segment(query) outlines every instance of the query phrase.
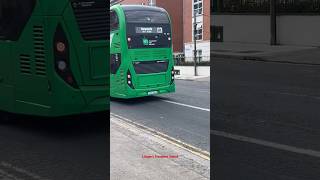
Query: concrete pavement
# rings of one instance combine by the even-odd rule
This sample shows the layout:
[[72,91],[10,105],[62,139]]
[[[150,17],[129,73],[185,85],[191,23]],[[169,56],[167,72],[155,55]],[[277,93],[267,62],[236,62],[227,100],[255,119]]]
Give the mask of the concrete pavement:
[[281,62],[299,64],[313,64],[320,65],[320,61],[318,57],[320,56],[320,47],[304,46],[287,46],[285,45],[271,46],[267,44],[255,44],[241,43],[215,42],[211,42],[211,52],[212,58],[220,58],[244,60],[255,60],[262,61]]
[[180,71],[180,74],[175,76],[176,79],[185,80],[199,80],[203,79],[211,77],[210,76],[210,66],[198,66],[197,68],[198,76],[194,76],[194,66],[175,66],[175,69]]
[[125,180],[129,179],[134,180],[167,180],[171,179],[180,180],[205,180],[210,179],[210,161],[199,156],[191,152],[184,148],[180,147],[169,141],[134,125],[125,120],[115,116],[111,115],[110,126],[111,149],[110,153],[111,161],[111,166],[110,170],[111,176],[111,180]]

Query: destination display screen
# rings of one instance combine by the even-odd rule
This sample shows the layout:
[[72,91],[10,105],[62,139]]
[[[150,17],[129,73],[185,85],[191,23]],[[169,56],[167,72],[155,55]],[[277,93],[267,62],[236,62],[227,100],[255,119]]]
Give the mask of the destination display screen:
[[163,32],[163,28],[161,27],[136,27],[136,33],[139,34],[162,34]]
[[154,10],[156,9],[148,10],[144,9],[130,8],[132,9],[127,8],[125,11],[126,21],[127,37],[128,49],[137,48],[170,48],[172,45],[172,41],[171,26],[168,14],[164,11],[160,9]]
[[127,41],[129,49],[134,48],[170,48],[172,43],[171,32],[171,28],[170,24],[166,24],[155,26],[143,26],[143,24],[127,24]]

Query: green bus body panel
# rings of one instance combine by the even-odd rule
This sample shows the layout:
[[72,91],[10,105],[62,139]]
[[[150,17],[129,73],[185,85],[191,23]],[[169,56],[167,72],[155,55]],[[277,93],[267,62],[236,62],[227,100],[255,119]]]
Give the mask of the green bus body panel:
[[[119,30],[111,31],[110,34],[110,49],[111,54],[121,53],[121,63],[120,67],[116,73],[110,75],[110,96],[112,97],[125,99],[142,97],[152,95],[156,92],[156,94],[160,94],[169,93],[175,92],[175,85],[174,81],[171,85],[171,70],[174,66],[173,55],[173,51],[172,46],[169,48],[149,48],[133,49],[129,49],[127,43],[127,38],[125,16],[124,12],[121,5],[116,5],[111,7],[111,10],[115,11],[119,18]],[[143,61],[157,60],[161,60],[166,59],[169,63],[167,72],[160,73],[146,74],[136,74],[136,73],[133,67],[132,62],[136,60]],[[134,85],[134,89],[130,88],[127,82],[127,70],[129,70],[132,76],[132,81]],[[114,45],[120,43],[120,47],[116,45]]]
[[[69,6],[71,0],[38,0],[39,3],[37,4],[39,5],[37,10],[35,11],[35,15],[40,15],[44,14],[47,16],[60,16],[63,12],[65,9],[65,8]],[[38,14],[39,13],[41,14]]]
[[1,50],[0,69],[0,94],[1,92],[0,99],[0,109],[8,110],[13,108],[14,94],[14,88],[11,83],[14,79],[12,71],[13,71],[13,61],[10,61],[12,52],[11,51],[11,44],[5,46],[0,40],[0,47],[4,47]]
[[[0,110],[22,114],[45,116],[60,116],[85,113],[95,112],[108,110],[110,101],[109,78],[109,40],[93,41],[84,41],[81,35],[69,0],[59,0],[51,1],[39,0],[34,10],[32,15],[19,38],[17,42],[0,40],[0,52],[1,56],[0,63]],[[69,54],[70,68],[79,88],[74,88],[67,84],[55,71],[53,43],[56,29],[59,24],[61,25],[67,38],[69,46]],[[44,57],[40,63],[38,60],[39,53],[44,52]],[[37,44],[43,42],[43,46]],[[39,39],[39,33],[42,38]]]

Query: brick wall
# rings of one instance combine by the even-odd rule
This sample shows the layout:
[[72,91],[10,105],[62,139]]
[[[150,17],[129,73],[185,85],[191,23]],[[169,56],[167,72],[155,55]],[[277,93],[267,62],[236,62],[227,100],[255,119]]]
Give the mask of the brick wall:
[[211,36],[210,29],[210,17],[211,19],[210,14],[211,12],[210,11],[211,1],[209,0],[203,0],[203,13],[204,11],[203,19],[204,17],[203,23],[204,27],[203,32],[204,37],[203,38],[204,41],[210,40],[210,34]]
[[194,0],[184,0],[183,5],[183,23],[184,35],[183,40],[184,38],[184,43],[191,42],[192,42],[192,10],[192,1]]
[[[183,10],[184,37],[184,43],[189,43],[193,41],[193,35],[192,37],[193,31],[192,33],[193,26],[192,22],[193,14],[192,16],[193,6],[193,0],[184,0],[183,6],[184,12]],[[203,0],[203,41],[205,41],[210,40],[210,0]]]
[[172,23],[172,25],[173,33],[172,31],[173,37],[173,46],[174,52],[183,52],[184,45],[183,42],[183,8],[182,10],[183,4],[183,0],[156,0],[157,6],[161,7],[167,10],[170,15]]

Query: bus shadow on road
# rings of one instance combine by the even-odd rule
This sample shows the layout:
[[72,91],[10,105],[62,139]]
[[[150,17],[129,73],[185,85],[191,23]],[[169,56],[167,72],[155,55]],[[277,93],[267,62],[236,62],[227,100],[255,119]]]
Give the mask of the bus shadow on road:
[[[127,99],[111,98],[111,102],[115,102],[127,105],[140,105],[149,103],[153,102],[157,102],[163,100],[167,100],[167,98],[159,96],[147,96],[145,97],[135,98]],[[112,109],[112,104],[111,107]]]
[[38,133],[44,136],[48,136],[54,138],[73,137],[77,136],[77,137],[102,134],[106,137],[106,133],[109,128],[108,124],[109,120],[110,111],[103,112],[97,113],[78,115],[63,117],[53,117],[55,118],[47,117],[41,117],[22,115],[11,114],[0,112],[0,126],[7,126],[7,127],[22,131],[26,131],[32,133]]

